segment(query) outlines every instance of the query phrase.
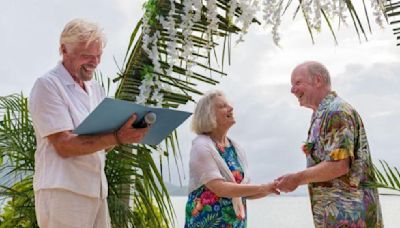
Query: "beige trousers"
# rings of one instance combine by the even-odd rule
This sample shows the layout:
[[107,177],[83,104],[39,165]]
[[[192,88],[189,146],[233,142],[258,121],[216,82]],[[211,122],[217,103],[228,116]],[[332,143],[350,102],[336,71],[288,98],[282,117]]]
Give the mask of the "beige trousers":
[[35,192],[35,207],[36,215],[39,227],[44,228],[111,228],[111,224],[108,210],[107,199],[93,198],[78,194],[62,189],[43,189]]

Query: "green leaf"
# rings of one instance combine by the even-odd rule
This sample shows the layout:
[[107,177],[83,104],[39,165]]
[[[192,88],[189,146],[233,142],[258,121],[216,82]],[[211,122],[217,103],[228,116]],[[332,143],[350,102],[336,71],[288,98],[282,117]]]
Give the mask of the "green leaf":
[[207,212],[211,212],[212,211],[212,207],[209,205],[205,205],[203,208],[203,210]]
[[376,180],[373,182],[365,183],[365,186],[369,187],[380,188],[384,188],[393,190],[400,191],[400,172],[399,172],[397,167],[390,167],[388,163],[384,160],[380,160],[379,162],[383,170],[383,172],[376,166],[374,164],[373,173],[374,177],[375,176]]

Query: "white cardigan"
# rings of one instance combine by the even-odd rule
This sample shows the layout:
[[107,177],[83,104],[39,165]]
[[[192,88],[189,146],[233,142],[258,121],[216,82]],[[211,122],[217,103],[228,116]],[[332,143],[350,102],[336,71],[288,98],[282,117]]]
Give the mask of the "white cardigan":
[[[217,179],[221,179],[227,181],[236,183],[235,179],[224,160],[220,155],[210,137],[205,135],[198,135],[192,142],[192,146],[190,154],[189,169],[189,174],[190,178],[189,183],[189,193],[212,180]],[[240,184],[246,184],[250,182],[250,179],[248,175],[248,166],[246,156],[244,151],[237,143],[232,140],[230,140],[237,154],[238,160],[244,172],[244,178]],[[235,212],[243,218],[245,216],[241,197],[234,197],[232,200]]]

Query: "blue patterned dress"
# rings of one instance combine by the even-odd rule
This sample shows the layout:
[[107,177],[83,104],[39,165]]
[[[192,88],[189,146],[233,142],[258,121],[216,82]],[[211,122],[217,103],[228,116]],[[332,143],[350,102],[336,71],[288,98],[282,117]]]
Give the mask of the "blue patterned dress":
[[[219,228],[241,228],[246,227],[247,210],[246,209],[246,202],[245,198],[242,198],[245,209],[246,215],[244,219],[237,218],[233,206],[231,198],[218,197],[218,196],[203,185],[198,188],[189,194],[186,206],[186,211],[185,228],[198,228],[202,227],[206,228],[210,228],[214,227]],[[219,153],[226,163],[235,178],[237,183],[241,183],[244,176],[242,168],[238,160],[237,153],[231,143],[231,146],[223,148],[224,149],[216,147]]]

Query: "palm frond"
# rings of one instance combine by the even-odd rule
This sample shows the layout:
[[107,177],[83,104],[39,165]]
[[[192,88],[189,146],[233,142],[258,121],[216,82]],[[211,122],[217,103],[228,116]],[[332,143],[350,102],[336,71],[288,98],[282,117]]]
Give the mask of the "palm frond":
[[27,107],[27,99],[21,95],[15,94],[0,98],[0,113],[1,117],[0,126],[0,156],[2,161],[1,168],[1,176],[2,184],[8,184],[8,187],[12,186],[17,183],[26,176],[32,176],[34,169],[34,155],[36,140]]
[[[398,191],[400,192],[400,173],[398,168],[396,167],[391,167],[386,161],[382,160],[379,161],[380,165],[379,169],[378,166],[374,165],[373,170],[373,174],[375,177],[375,182],[365,183],[365,186],[376,188],[381,188],[393,190]],[[400,193],[398,194],[395,195],[400,195]]]
[[[231,34],[240,32],[240,28],[232,23],[232,19],[229,19],[223,16],[228,9],[227,1],[218,1],[219,12],[218,17],[218,30],[214,33],[211,42],[204,38],[207,31],[207,8],[203,6],[200,20],[193,25],[194,32],[188,37],[196,48],[192,50],[191,54],[197,57],[197,60],[189,60],[182,57],[185,43],[183,33],[185,32],[181,25],[184,5],[178,1],[173,2],[175,9],[173,20],[176,24],[177,48],[179,63],[173,64],[171,74],[167,74],[168,66],[167,60],[173,55],[167,47],[172,41],[168,38],[168,33],[156,19],[156,17],[167,15],[171,9],[170,1],[161,0],[159,1],[148,1],[145,5],[145,16],[149,17],[153,24],[151,25],[152,34],[159,32],[160,38],[156,45],[159,53],[159,61],[163,72],[153,72],[154,67],[148,55],[143,48],[143,32],[139,35],[138,26],[136,26],[132,34],[128,48],[129,52],[127,55],[124,70],[120,74],[118,78],[120,81],[116,97],[121,99],[135,101],[138,94],[139,96],[139,87],[144,76],[149,71],[155,74],[164,85],[163,87],[168,88],[161,91],[164,95],[163,107],[176,107],[189,101],[193,101],[192,95],[203,93],[196,88],[198,82],[215,85],[219,81],[214,79],[214,75],[227,75],[223,71],[218,69],[218,63],[214,66],[210,60],[210,53],[214,50],[218,44],[215,37],[220,37],[225,38]],[[225,53],[228,49],[223,49],[220,59],[221,63],[225,63]],[[191,73],[188,72],[188,65],[196,65],[196,69]],[[205,74],[206,70],[211,73],[209,75]],[[131,42],[136,38],[136,44]],[[137,25],[141,24],[142,19]],[[153,103],[150,99],[149,104]],[[203,64],[201,60],[205,61]]]
[[1,159],[0,170],[0,196],[4,205],[3,212],[0,218],[2,219],[1,227],[37,227],[34,206],[34,202],[32,182],[34,167],[34,156],[36,141],[33,128],[29,116],[27,105],[27,99],[21,95],[15,94],[0,98],[0,155]]
[[386,16],[390,19],[390,25],[392,25],[392,27],[393,33],[397,40],[397,46],[400,46],[400,41],[399,43],[400,37],[400,16],[399,18],[400,12],[400,1],[398,0],[387,0],[385,6],[385,12]]
[[114,227],[125,227],[130,224],[140,227],[142,223],[147,225],[142,227],[163,227],[163,225],[168,224],[174,220],[174,216],[171,203],[169,199],[165,197],[167,190],[163,187],[161,176],[151,156],[150,150],[147,146],[139,145],[126,145],[114,149],[114,151],[108,153],[107,158],[106,174],[109,181],[109,194],[108,199],[111,218]]

